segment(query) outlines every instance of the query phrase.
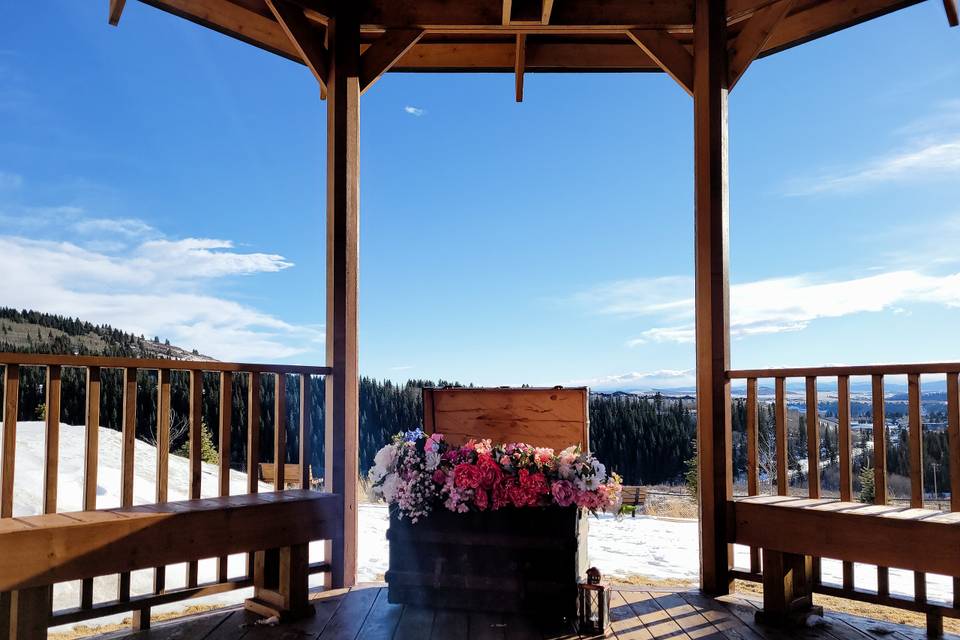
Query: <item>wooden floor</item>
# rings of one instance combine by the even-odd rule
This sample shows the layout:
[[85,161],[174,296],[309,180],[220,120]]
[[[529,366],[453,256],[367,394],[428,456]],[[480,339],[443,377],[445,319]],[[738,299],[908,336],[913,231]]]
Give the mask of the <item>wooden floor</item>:
[[[376,585],[344,591],[313,594],[317,613],[311,618],[295,623],[276,626],[257,625],[257,617],[236,608],[157,625],[149,631],[108,636],[113,639],[190,640],[409,640],[473,639],[480,640],[572,639],[581,637],[571,629],[542,629],[520,616],[492,614],[471,614],[388,604],[386,588]],[[805,640],[919,640],[926,637],[922,629],[827,612],[823,624],[798,630],[784,631],[759,626],[753,619],[759,603],[753,600],[732,596],[717,601],[689,591],[655,591],[627,588],[614,592],[611,602],[612,627],[605,637],[621,640],[701,640],[784,640],[798,638]]]

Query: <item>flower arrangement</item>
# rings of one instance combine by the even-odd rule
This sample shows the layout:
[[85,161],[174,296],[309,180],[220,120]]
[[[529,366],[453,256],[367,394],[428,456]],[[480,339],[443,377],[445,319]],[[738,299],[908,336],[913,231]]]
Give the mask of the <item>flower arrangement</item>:
[[378,451],[368,476],[371,498],[381,499],[396,507],[399,517],[408,517],[415,523],[440,506],[454,512],[497,510],[507,507],[577,506],[592,512],[617,511],[621,498],[621,478],[615,473],[607,474],[605,467],[595,457],[575,446],[556,453],[553,449],[537,447],[522,443],[494,444],[489,440],[472,440],[461,446],[451,446],[438,432],[428,436],[420,429],[394,435],[392,442]]

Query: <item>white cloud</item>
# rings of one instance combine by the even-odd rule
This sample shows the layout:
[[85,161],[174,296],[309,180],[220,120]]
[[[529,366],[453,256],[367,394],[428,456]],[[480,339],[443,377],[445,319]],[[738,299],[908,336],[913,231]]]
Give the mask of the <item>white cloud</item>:
[[23,178],[18,174],[0,171],[0,190],[12,190],[21,187],[23,183]]
[[71,243],[29,239],[13,236],[0,236],[0,255],[4,256],[5,277],[0,280],[0,299],[6,305],[78,317],[96,323],[106,323],[136,334],[167,336],[175,343],[227,360],[275,360],[322,347],[324,336],[322,328],[297,326],[243,304],[204,291],[202,284],[214,278],[279,271],[293,265],[280,256],[258,253],[238,253],[229,241],[192,238],[178,241],[148,241],[124,256],[113,256]]
[[829,169],[819,175],[795,180],[787,188],[788,195],[803,196],[840,191],[851,191],[880,183],[896,181],[901,182],[949,178],[960,179],[960,99],[944,100],[923,117],[913,121],[893,132],[905,140],[898,148],[866,161],[857,166]]
[[401,365],[399,366],[390,367],[392,371],[407,371],[412,369],[415,367],[412,365]]
[[74,223],[71,228],[78,233],[96,235],[111,233],[132,238],[158,235],[157,231],[152,226],[141,220],[133,218],[84,218]]
[[404,107],[404,111],[409,114],[418,117],[425,115],[426,111],[424,109],[413,106],[408,105]]
[[[930,303],[960,308],[960,273],[930,276],[910,269],[842,280],[830,280],[808,275],[763,280],[730,286],[731,334],[736,337],[803,330],[816,320],[868,312],[893,311],[901,314],[909,304]],[[648,329],[628,342],[628,346],[637,346],[650,342],[690,343],[694,341],[692,279],[671,277],[620,282],[601,286],[577,297],[580,301],[591,300],[595,312],[631,317],[648,316],[666,324]],[[671,286],[675,287],[672,300],[666,299],[663,292]]]
[[568,386],[588,386],[597,391],[612,390],[639,391],[658,389],[671,389],[693,387],[696,382],[694,369],[674,370],[666,369],[649,372],[633,372],[622,374],[612,375],[570,382]]

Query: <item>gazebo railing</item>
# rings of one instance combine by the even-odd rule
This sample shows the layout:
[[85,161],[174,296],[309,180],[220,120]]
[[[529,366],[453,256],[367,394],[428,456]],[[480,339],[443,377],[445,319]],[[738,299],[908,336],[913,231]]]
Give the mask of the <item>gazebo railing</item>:
[[[950,512],[960,511],[960,363],[932,363],[737,370],[728,371],[728,380],[746,382],[746,483],[748,496],[760,495],[759,426],[759,380],[774,380],[773,404],[775,449],[771,466],[776,478],[775,494],[785,496],[789,493],[787,379],[803,379],[807,449],[807,498],[821,499],[820,418],[818,411],[818,381],[836,381],[839,476],[839,501],[854,502],[853,465],[854,444],[851,437],[851,377],[870,378],[873,449],[871,456],[874,476],[874,504],[885,505],[892,501],[887,490],[887,439],[884,382],[886,376],[906,376],[908,390],[907,403],[910,493],[909,508],[923,509],[924,505],[922,404],[921,377],[945,379],[948,449],[950,470]],[[915,571],[913,596],[890,593],[889,568],[877,566],[877,591],[868,591],[854,584],[854,562],[842,562],[842,584],[826,584],[821,580],[821,558],[813,558],[813,590],[819,593],[942,616],[960,617],[960,577],[953,576],[953,602],[934,602],[928,599],[926,574]],[[732,570],[735,578],[762,582],[760,549],[750,548],[750,568]],[[916,549],[902,549],[903,554],[915,553]]]
[[[85,384],[85,401],[82,510],[97,510],[99,442],[101,419],[101,374],[107,370],[120,370],[122,388],[120,478],[120,504],[111,506],[129,507],[134,505],[135,452],[137,416],[138,372],[149,371],[156,375],[156,450],[155,503],[169,501],[169,469],[173,372],[184,372],[189,376],[187,430],[189,477],[186,498],[200,498],[202,477],[202,399],[204,375],[218,376],[219,412],[217,423],[219,449],[217,496],[230,496],[231,450],[234,385],[242,376],[246,379],[246,425],[245,493],[260,492],[259,467],[260,461],[261,385],[272,377],[275,390],[272,421],[273,437],[274,490],[283,490],[288,483],[310,488],[313,426],[310,414],[313,377],[330,375],[329,367],[276,364],[249,364],[228,362],[0,353],[0,365],[3,369],[3,452],[0,461],[0,518],[14,518],[16,447],[21,379],[25,368],[45,368],[43,396],[45,440],[42,485],[42,513],[57,513],[59,469],[60,422],[63,369],[80,368]],[[130,611],[134,612],[134,625],[155,606],[252,586],[253,553],[249,553],[246,575],[229,577],[227,557],[217,558],[216,577],[212,582],[199,583],[198,562],[188,563],[185,587],[168,590],[165,567],[154,568],[153,588],[149,594],[131,596],[130,573],[120,573],[116,599],[94,603],[93,577],[82,581],[79,606],[53,611],[50,627]],[[296,376],[299,387],[299,478],[284,478],[287,429],[286,385],[290,376]],[[327,561],[310,564],[310,574],[331,571]],[[10,594],[0,594],[0,607],[6,606]]]

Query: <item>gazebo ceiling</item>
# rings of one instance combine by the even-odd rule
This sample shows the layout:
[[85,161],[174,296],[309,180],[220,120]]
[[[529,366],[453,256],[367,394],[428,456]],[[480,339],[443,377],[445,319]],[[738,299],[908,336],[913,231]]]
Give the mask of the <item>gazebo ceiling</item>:
[[[342,0],[359,3],[362,49],[395,30],[406,31],[381,47],[385,55],[395,55],[395,63],[385,65],[392,71],[509,72],[658,71],[671,65],[658,57],[682,54],[676,45],[691,51],[694,16],[693,0]],[[923,0],[727,0],[731,64],[736,67],[736,50],[741,49],[744,61],[768,55],[917,3]],[[334,14],[340,0],[141,0],[156,7],[298,62],[308,58],[293,42],[313,39],[315,48],[324,48],[326,17]],[[290,19],[303,24],[296,38],[290,37],[276,17],[284,10],[297,14]],[[115,25],[123,8],[123,0],[110,0],[110,20]],[[951,24],[956,22],[956,0],[943,0]]]

